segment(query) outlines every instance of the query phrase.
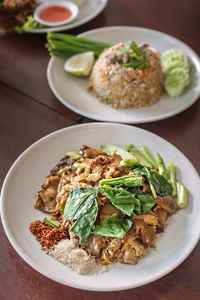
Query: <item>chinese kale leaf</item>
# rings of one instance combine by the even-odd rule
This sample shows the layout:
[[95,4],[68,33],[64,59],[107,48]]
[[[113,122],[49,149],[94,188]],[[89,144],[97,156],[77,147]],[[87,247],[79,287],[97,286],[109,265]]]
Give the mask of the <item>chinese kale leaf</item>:
[[130,218],[133,214],[136,215],[141,214],[149,212],[151,208],[155,205],[155,198],[154,200],[151,196],[144,194],[134,194],[125,190],[116,188],[113,188],[107,185],[103,185],[105,186],[101,187],[101,191],[110,201],[113,205],[123,213],[129,216]]
[[153,188],[157,194],[162,196],[171,195],[173,190],[173,189],[171,185],[166,179],[164,176],[158,174],[158,173],[150,171],[147,167],[139,167],[134,169],[134,174],[137,175],[141,175],[145,176],[147,180],[150,185],[150,187],[154,187]]
[[135,207],[135,195],[129,192],[122,189],[114,188],[111,187],[107,185],[105,185],[100,189],[103,194],[104,195],[108,198],[113,205],[123,213],[129,216],[129,218],[132,214]]
[[106,185],[123,186],[126,187],[131,187],[142,186],[143,184],[142,176],[140,175],[128,175],[126,176],[113,178],[111,179],[105,179],[100,181],[100,184],[101,186]]
[[96,235],[111,237],[118,238],[123,238],[124,236],[132,226],[132,221],[128,219],[120,219],[116,218],[116,214],[113,214],[113,215],[103,221],[101,225],[96,225],[94,230],[92,233]]

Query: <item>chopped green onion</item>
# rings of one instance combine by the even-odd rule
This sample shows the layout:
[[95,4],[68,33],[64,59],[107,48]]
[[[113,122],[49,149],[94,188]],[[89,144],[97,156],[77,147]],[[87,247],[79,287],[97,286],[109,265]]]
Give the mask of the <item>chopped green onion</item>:
[[136,61],[128,63],[123,64],[124,67],[131,67],[135,69],[137,68],[140,69],[145,69],[150,67],[149,63],[146,61],[138,60],[140,61]]

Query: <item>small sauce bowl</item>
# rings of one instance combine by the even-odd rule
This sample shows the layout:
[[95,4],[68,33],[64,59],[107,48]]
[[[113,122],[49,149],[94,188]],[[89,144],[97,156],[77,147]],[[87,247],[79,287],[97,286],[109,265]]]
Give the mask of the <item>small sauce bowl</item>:
[[34,17],[36,21],[40,23],[50,27],[53,26],[57,26],[69,23],[70,22],[76,18],[79,12],[79,8],[78,7],[75,3],[66,1],[46,1],[41,4],[35,9],[34,13]]

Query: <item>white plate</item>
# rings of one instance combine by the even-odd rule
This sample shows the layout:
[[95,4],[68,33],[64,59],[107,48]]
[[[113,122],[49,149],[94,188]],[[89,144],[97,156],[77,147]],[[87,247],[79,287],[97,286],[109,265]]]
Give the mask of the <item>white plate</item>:
[[[79,13],[76,19],[70,23],[60,26],[51,27],[26,31],[28,33],[42,33],[64,31],[75,28],[86,23],[90,21],[100,14],[103,10],[107,4],[107,0],[85,0],[82,5],[79,6]],[[45,2],[45,0],[38,0],[37,3]]]
[[[29,148],[19,157],[10,170],[6,178],[2,189],[1,200],[1,212],[2,222],[6,233],[11,243],[21,257],[36,270],[51,279],[66,285],[81,289],[101,291],[110,291],[127,289],[143,285],[153,281],[163,276],[171,271],[179,265],[191,252],[199,240],[200,230],[200,203],[199,199],[200,189],[200,180],[198,175],[193,166],[183,154],[171,144],[159,137],[147,131],[132,126],[108,123],[89,123],[91,124],[78,125],[66,128],[55,132],[43,138],[34,144]],[[35,239],[28,229],[30,223],[35,220],[42,220],[46,215],[34,209],[34,199],[37,191],[43,182],[45,177],[67,150],[77,149],[84,144],[98,147],[103,144],[114,144],[119,146],[123,146],[128,143],[132,143],[138,147],[146,145],[153,154],[159,150],[167,164],[171,161],[175,162],[177,167],[177,177],[187,188],[189,192],[189,202],[187,208],[178,212],[169,218],[167,227],[163,235],[158,235],[157,246],[157,250],[150,249],[147,256],[142,259],[136,266],[126,265],[114,265],[105,273],[81,276],[74,273],[53,258],[45,254],[45,252],[40,250],[40,245]]]
[[160,101],[152,106],[136,110],[130,109],[121,109],[117,110],[99,102],[92,94],[87,91],[88,79],[82,78],[78,78],[66,73],[63,68],[64,58],[51,57],[48,67],[47,74],[50,87],[55,96],[66,106],[77,113],[89,118],[101,121],[128,123],[144,123],[164,119],[177,114],[183,111],[193,104],[197,100],[200,95],[200,60],[196,53],[190,48],[182,42],[173,37],[160,32],[144,28],[130,27],[108,27],[100,29],[88,31],[79,35],[81,37],[104,42],[115,43],[122,41],[134,40],[137,44],[147,43],[159,52],[172,48],[180,49],[182,51],[188,56],[192,65],[191,78],[191,83],[181,97],[177,98],[171,98],[163,93]]

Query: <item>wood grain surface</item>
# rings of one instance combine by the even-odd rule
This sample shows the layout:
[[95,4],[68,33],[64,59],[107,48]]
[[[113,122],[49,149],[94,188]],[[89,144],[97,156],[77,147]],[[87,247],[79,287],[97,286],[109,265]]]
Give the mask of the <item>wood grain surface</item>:
[[[76,124],[92,122],[92,120],[87,119],[71,111],[60,103],[50,91],[46,77],[46,72],[49,56],[44,46],[46,38],[44,34],[13,34],[0,38],[0,181],[1,187],[9,169],[17,157],[29,146],[34,142],[45,135],[58,129]],[[101,300],[137,300],[192,300],[200,299],[200,245],[199,243],[189,257],[177,268],[169,274],[150,284],[137,288],[124,291],[112,292],[92,292],[79,290],[59,284],[45,277],[33,269],[21,259],[10,244],[1,225],[0,226],[0,299],[11,300],[35,299],[48,300],[60,299]],[[107,26],[121,25],[147,27],[167,33],[183,41],[200,54],[199,30],[200,26],[200,0],[171,0],[167,1],[159,0],[110,0],[103,12],[92,21],[68,32],[73,34],[77,34],[92,29]],[[184,153],[200,174],[200,104],[198,100],[194,105],[177,116],[164,120],[151,123],[135,125],[157,134],[173,144]]]

